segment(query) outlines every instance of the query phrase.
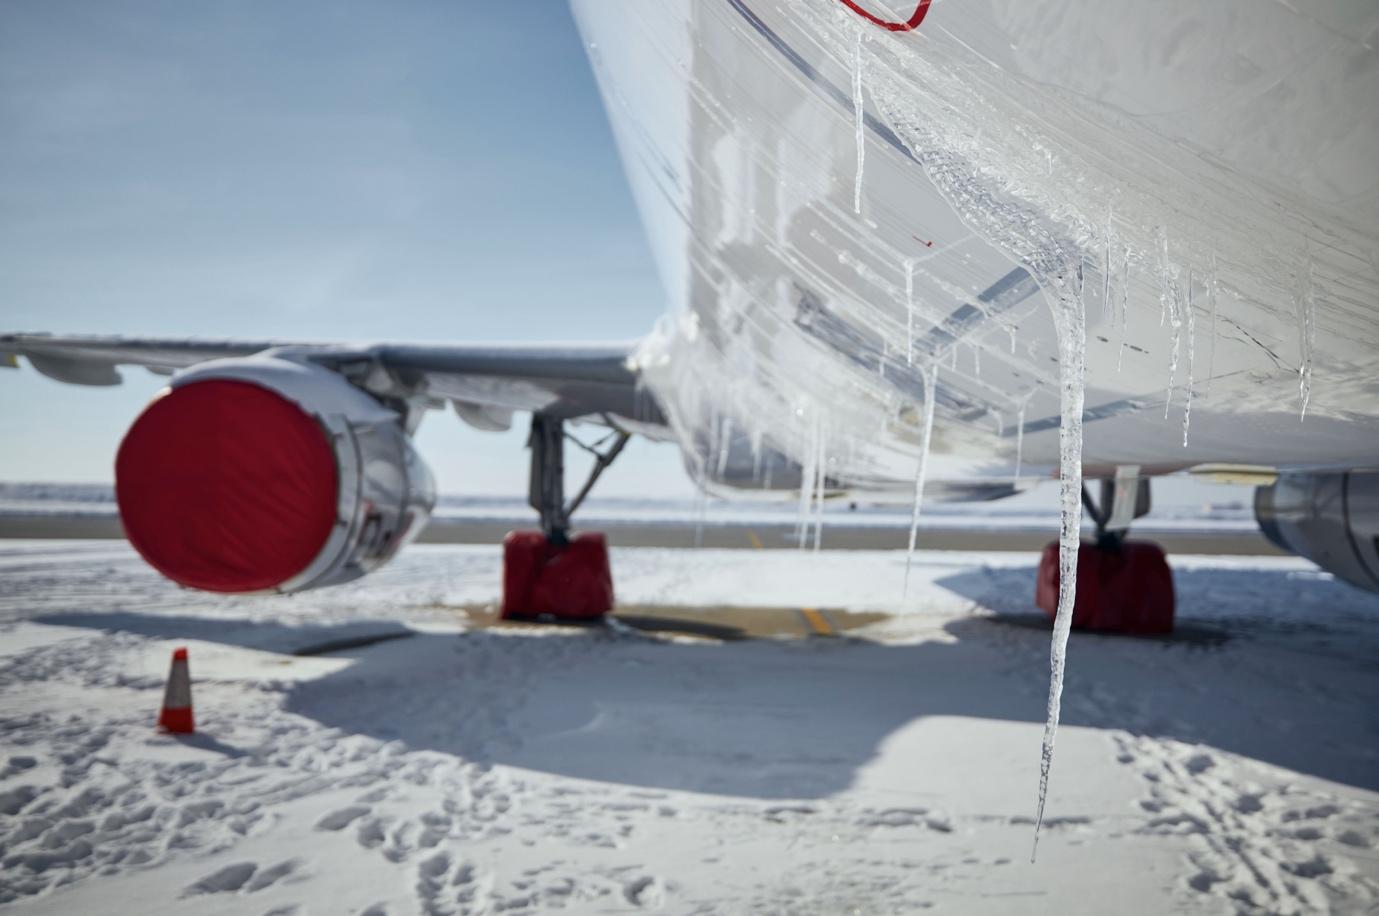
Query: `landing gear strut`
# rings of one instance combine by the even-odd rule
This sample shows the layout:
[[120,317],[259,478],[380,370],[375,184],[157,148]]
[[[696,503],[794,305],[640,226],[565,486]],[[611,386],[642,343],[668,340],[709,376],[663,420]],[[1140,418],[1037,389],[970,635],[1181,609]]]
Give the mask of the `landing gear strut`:
[[[570,519],[601,475],[624,448],[630,435],[618,429],[608,436],[613,440],[604,452],[566,435],[562,419],[538,413],[533,414],[528,446],[531,451],[529,503],[539,514],[541,531],[511,531],[504,540],[503,619],[537,619],[588,620],[600,617],[613,608],[613,593],[606,539],[598,532],[571,534]],[[573,501],[567,505],[564,496],[564,443],[567,438],[596,456],[590,476]]]
[[[1102,480],[1099,504],[1094,503],[1085,485],[1082,496],[1085,510],[1096,526],[1096,542],[1081,544],[1078,554],[1077,591],[1072,623],[1073,629],[1140,634],[1160,634],[1172,631],[1175,606],[1173,582],[1164,552],[1157,544],[1126,540],[1131,521],[1148,513],[1150,506],[1149,478],[1139,476],[1137,467],[1118,468],[1115,479]],[[1043,550],[1037,575],[1036,604],[1052,618],[1056,614],[1060,579],[1058,542],[1052,542]]]

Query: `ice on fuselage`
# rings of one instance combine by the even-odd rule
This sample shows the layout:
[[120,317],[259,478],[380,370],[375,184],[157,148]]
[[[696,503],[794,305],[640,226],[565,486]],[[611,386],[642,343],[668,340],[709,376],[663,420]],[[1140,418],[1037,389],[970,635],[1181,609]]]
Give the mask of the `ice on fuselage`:
[[[799,463],[800,545],[816,540],[822,480],[846,485],[913,480],[928,440],[1010,460],[1046,467],[1053,459],[1048,423],[1029,424],[1025,405],[1047,406],[1060,393],[1060,478],[1078,481],[1068,380],[1093,374],[1101,394],[1152,401],[1160,390],[1170,412],[1183,386],[1182,425],[1162,423],[1165,441],[1176,448],[1191,427],[1201,373],[1215,377],[1218,292],[1223,326],[1238,327],[1240,302],[1263,303],[1299,325],[1299,387],[1305,406],[1310,388],[1315,305],[1290,299],[1302,273],[1259,244],[1258,225],[1277,225],[1279,250],[1297,251],[1305,218],[1247,193],[1253,186],[1168,142],[1145,121],[1115,122],[1000,67],[941,30],[917,39],[866,30],[845,6],[760,8],[769,25],[788,20],[789,39],[811,69],[809,74],[763,45],[736,70],[691,47],[682,48],[693,79],[675,123],[688,125],[684,160],[646,154],[643,166],[695,231],[667,246],[690,264],[666,283],[683,308],[680,318],[645,348],[647,376],[682,443],[704,427],[703,402],[715,402],[754,438]],[[1054,339],[1037,304],[954,328],[957,309],[987,309],[980,297],[996,277],[964,269],[967,250],[998,253],[1033,276],[1061,328]],[[914,212],[885,182],[922,170],[965,230],[931,240],[927,212]],[[917,406],[927,370],[947,364],[930,435]],[[1203,303],[1212,313],[1211,367],[1196,365],[1196,310]],[[722,47],[759,40],[728,12],[723,13]],[[999,408],[1017,415],[1013,430],[992,431],[979,422]],[[989,342],[992,319],[1009,332],[1009,347]],[[1231,370],[1215,382],[1238,392],[1246,376]],[[1254,345],[1228,333],[1222,357]],[[956,354],[961,345],[973,346],[972,367]],[[1318,273],[1318,289],[1329,289],[1331,274]],[[795,419],[797,404],[808,404],[809,418]],[[1157,289],[1162,328],[1152,319]]]

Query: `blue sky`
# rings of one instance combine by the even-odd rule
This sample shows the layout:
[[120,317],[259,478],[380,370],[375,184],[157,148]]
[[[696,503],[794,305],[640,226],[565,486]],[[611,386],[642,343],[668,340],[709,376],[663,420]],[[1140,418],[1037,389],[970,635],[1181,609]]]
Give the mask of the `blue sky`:
[[[291,2],[56,2],[0,4],[0,326],[7,330],[297,338],[528,341],[631,339],[648,331],[662,310],[663,297],[579,37],[565,3]],[[118,389],[61,386],[27,371],[0,373],[0,480],[108,481],[119,436],[161,382],[139,369]],[[483,435],[438,412],[424,423],[418,442],[446,492],[518,493],[525,489],[523,434]],[[605,494],[686,495],[691,491],[673,447],[642,443],[631,449],[600,486]]]

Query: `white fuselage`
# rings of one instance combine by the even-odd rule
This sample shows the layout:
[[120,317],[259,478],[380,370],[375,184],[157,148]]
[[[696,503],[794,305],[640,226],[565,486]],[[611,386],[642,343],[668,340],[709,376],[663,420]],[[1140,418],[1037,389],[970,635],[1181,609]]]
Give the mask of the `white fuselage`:
[[[1159,473],[1207,463],[1346,468],[1372,465],[1379,451],[1379,64],[1374,47],[1379,8],[1370,2],[1295,1],[944,0],[912,32],[880,29],[837,0],[622,0],[574,0],[574,6],[669,297],[671,314],[641,350],[641,369],[683,442],[709,462],[716,443],[739,437],[795,455],[824,456],[831,479],[883,487],[912,478],[925,398],[924,374],[937,366],[934,474],[1009,475],[1020,446],[1026,473],[1046,476],[1058,462],[1059,350],[1047,297],[1075,295],[1086,310],[1087,359],[1084,466],[1095,475],[1126,464]],[[877,17],[904,21],[913,0],[875,1]],[[853,106],[860,82],[863,117]]]

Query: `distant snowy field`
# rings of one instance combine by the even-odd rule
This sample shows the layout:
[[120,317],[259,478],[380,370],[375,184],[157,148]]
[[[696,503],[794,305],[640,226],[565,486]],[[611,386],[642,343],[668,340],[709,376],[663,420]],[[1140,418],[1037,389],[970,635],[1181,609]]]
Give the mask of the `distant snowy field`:
[[[738,522],[794,522],[799,508],[794,497],[739,502],[711,499],[702,505],[693,500],[610,498],[592,497],[580,511],[577,519],[589,526],[616,521],[640,522],[655,521],[684,524]],[[1136,531],[1152,529],[1255,530],[1251,487],[1199,484],[1183,477],[1156,481],[1154,510],[1136,526]],[[1048,482],[1028,492],[991,503],[925,503],[925,526],[976,525],[1014,529],[1035,527],[1056,534],[1059,515],[1056,486]],[[0,515],[114,516],[118,512],[110,485],[0,482]],[[435,518],[451,521],[480,521],[499,520],[534,525],[538,517],[522,497],[442,495],[433,514]],[[869,505],[829,500],[824,509],[825,524],[841,522],[851,525],[909,527],[910,505]]]
[[[1045,831],[1036,864],[1028,863],[1049,655],[1046,631],[994,615],[1029,615],[1034,559],[1021,554],[921,553],[907,599],[900,595],[903,553],[615,550],[613,560],[621,604],[806,606],[894,611],[855,639],[708,641],[597,629],[466,629],[456,607],[497,598],[500,551],[490,547],[414,546],[385,571],[352,586],[288,598],[227,599],[179,590],[145,568],[122,542],[0,541],[0,898],[20,913],[518,913],[563,912],[774,913],[1021,912],[1368,913],[1379,903],[1379,601],[1295,559],[1174,557],[1181,636],[1169,642],[1074,635]],[[182,741],[153,730],[171,648],[189,645],[200,734]],[[294,649],[365,633],[411,632],[412,636],[323,656],[294,657]]]

